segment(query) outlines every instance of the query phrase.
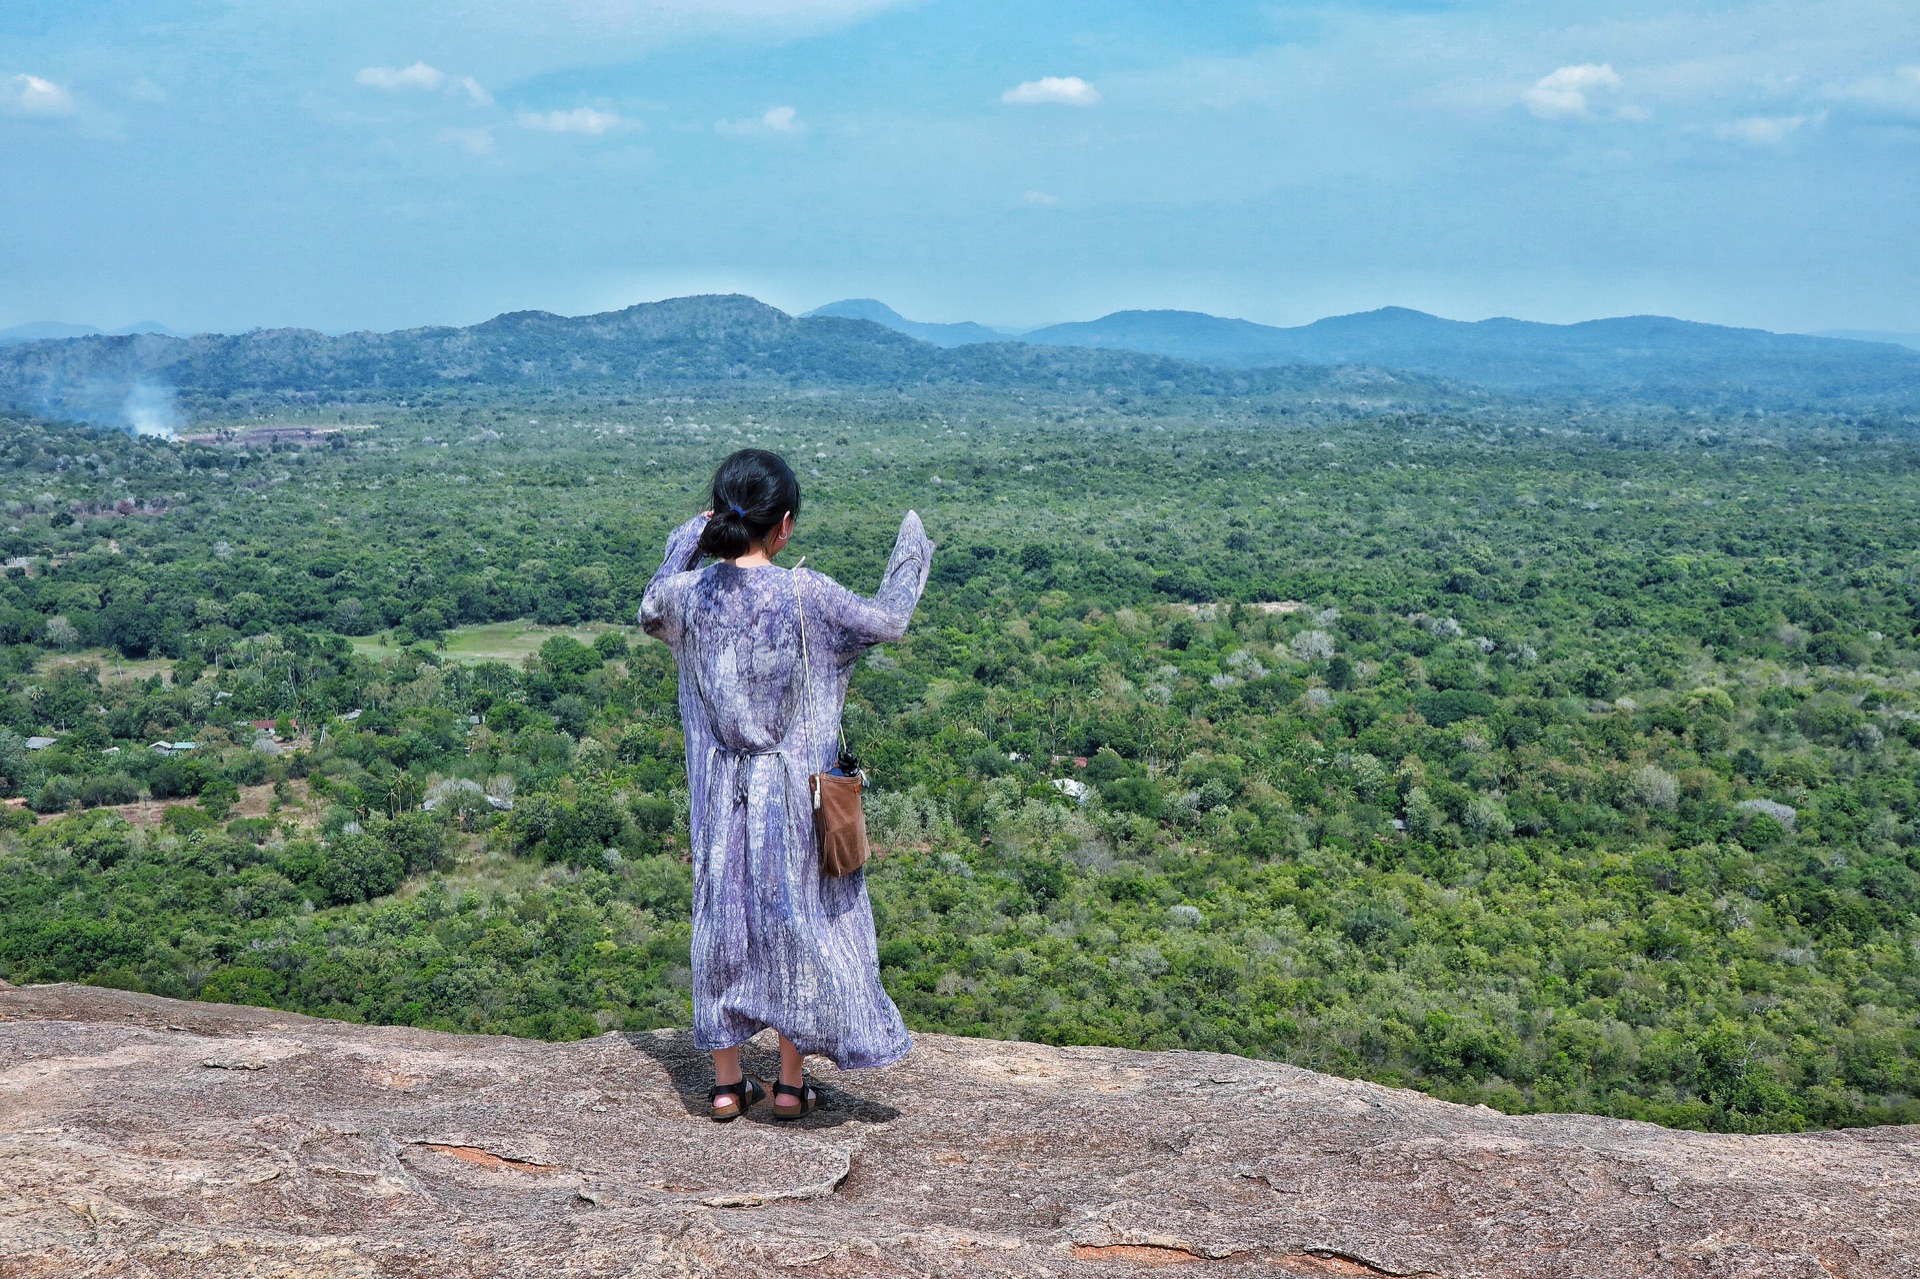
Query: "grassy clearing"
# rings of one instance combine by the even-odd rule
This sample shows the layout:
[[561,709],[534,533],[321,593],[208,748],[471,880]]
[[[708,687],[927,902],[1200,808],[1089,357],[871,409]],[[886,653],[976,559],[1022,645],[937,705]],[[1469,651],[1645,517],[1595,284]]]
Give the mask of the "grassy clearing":
[[164,658],[133,659],[125,658],[112,649],[98,648],[65,653],[49,653],[41,657],[34,667],[35,675],[49,677],[62,669],[90,665],[98,666],[102,681],[129,680],[143,681],[157,673],[170,680],[171,661]]
[[[538,652],[541,645],[554,636],[565,635],[590,645],[598,635],[610,630],[625,633],[630,643],[639,643],[644,635],[636,628],[600,623],[589,623],[576,626],[543,626],[526,620],[457,627],[447,633],[445,647],[437,650],[442,657],[467,664],[495,661],[517,664],[524,658]],[[389,636],[381,635],[353,639],[355,651],[372,656],[392,656],[396,650]]]

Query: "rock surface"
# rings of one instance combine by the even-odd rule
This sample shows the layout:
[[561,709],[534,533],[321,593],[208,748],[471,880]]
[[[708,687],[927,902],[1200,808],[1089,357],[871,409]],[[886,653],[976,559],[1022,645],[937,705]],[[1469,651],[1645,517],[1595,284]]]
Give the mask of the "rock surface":
[[[1204,1275],[1697,1276],[1806,1279],[1920,1276],[1920,1128],[1774,1137],[1719,1137],[1583,1116],[1511,1117],[1280,1065],[1205,1054],[1066,1049],[925,1035],[902,1066],[861,1076],[821,1069],[827,1107],[799,1125],[778,1125],[761,1112],[724,1127],[704,1118],[705,1061],[682,1032],[615,1034],[567,1045],[344,1025],[288,1014],[66,986],[0,989],[0,1277],[97,1276],[398,1276],[907,1275],[1120,1276],[1173,1264]],[[766,1076],[772,1053],[749,1047],[749,1071]]]

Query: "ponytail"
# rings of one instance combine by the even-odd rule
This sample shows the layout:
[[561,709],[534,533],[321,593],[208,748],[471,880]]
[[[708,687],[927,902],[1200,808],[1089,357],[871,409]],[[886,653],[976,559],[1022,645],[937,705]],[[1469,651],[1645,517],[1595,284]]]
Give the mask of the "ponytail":
[[715,473],[710,494],[713,513],[701,535],[700,550],[714,558],[731,560],[747,554],[757,545],[763,545],[788,513],[798,517],[801,501],[799,484],[790,467],[774,452],[750,447],[727,456]]

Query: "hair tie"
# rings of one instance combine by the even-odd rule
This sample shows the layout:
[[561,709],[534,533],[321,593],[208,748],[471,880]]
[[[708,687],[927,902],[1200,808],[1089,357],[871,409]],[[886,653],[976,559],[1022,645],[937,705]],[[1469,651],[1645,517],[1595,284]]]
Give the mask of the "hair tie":
[[737,517],[744,518],[746,513],[739,505],[731,505],[729,507],[731,514]]

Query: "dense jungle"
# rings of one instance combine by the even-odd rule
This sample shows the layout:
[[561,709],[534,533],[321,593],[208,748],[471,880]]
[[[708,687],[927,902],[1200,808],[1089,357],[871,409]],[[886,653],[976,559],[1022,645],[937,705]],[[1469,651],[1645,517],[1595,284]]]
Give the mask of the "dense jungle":
[[14,415],[0,420],[0,792],[0,975],[14,982],[68,980],[368,1021],[562,1038],[688,1022],[686,802],[671,660],[630,623],[670,528],[700,508],[717,459],[749,442],[785,453],[806,485],[793,557],[870,591],[904,510],[919,509],[938,547],[929,591],[905,639],[865,658],[849,701],[847,732],[875,779],[868,814],[882,857],[869,871],[887,984],[914,1029],[1067,1043],[1201,1049],[1280,1059],[1515,1112],[1572,1109],[1733,1132],[1920,1121],[1920,469],[1912,425],[1887,417],[1554,406],[1373,388],[1360,378],[1293,389],[786,389],[556,400],[448,392],[388,403],[251,405],[162,440]]

